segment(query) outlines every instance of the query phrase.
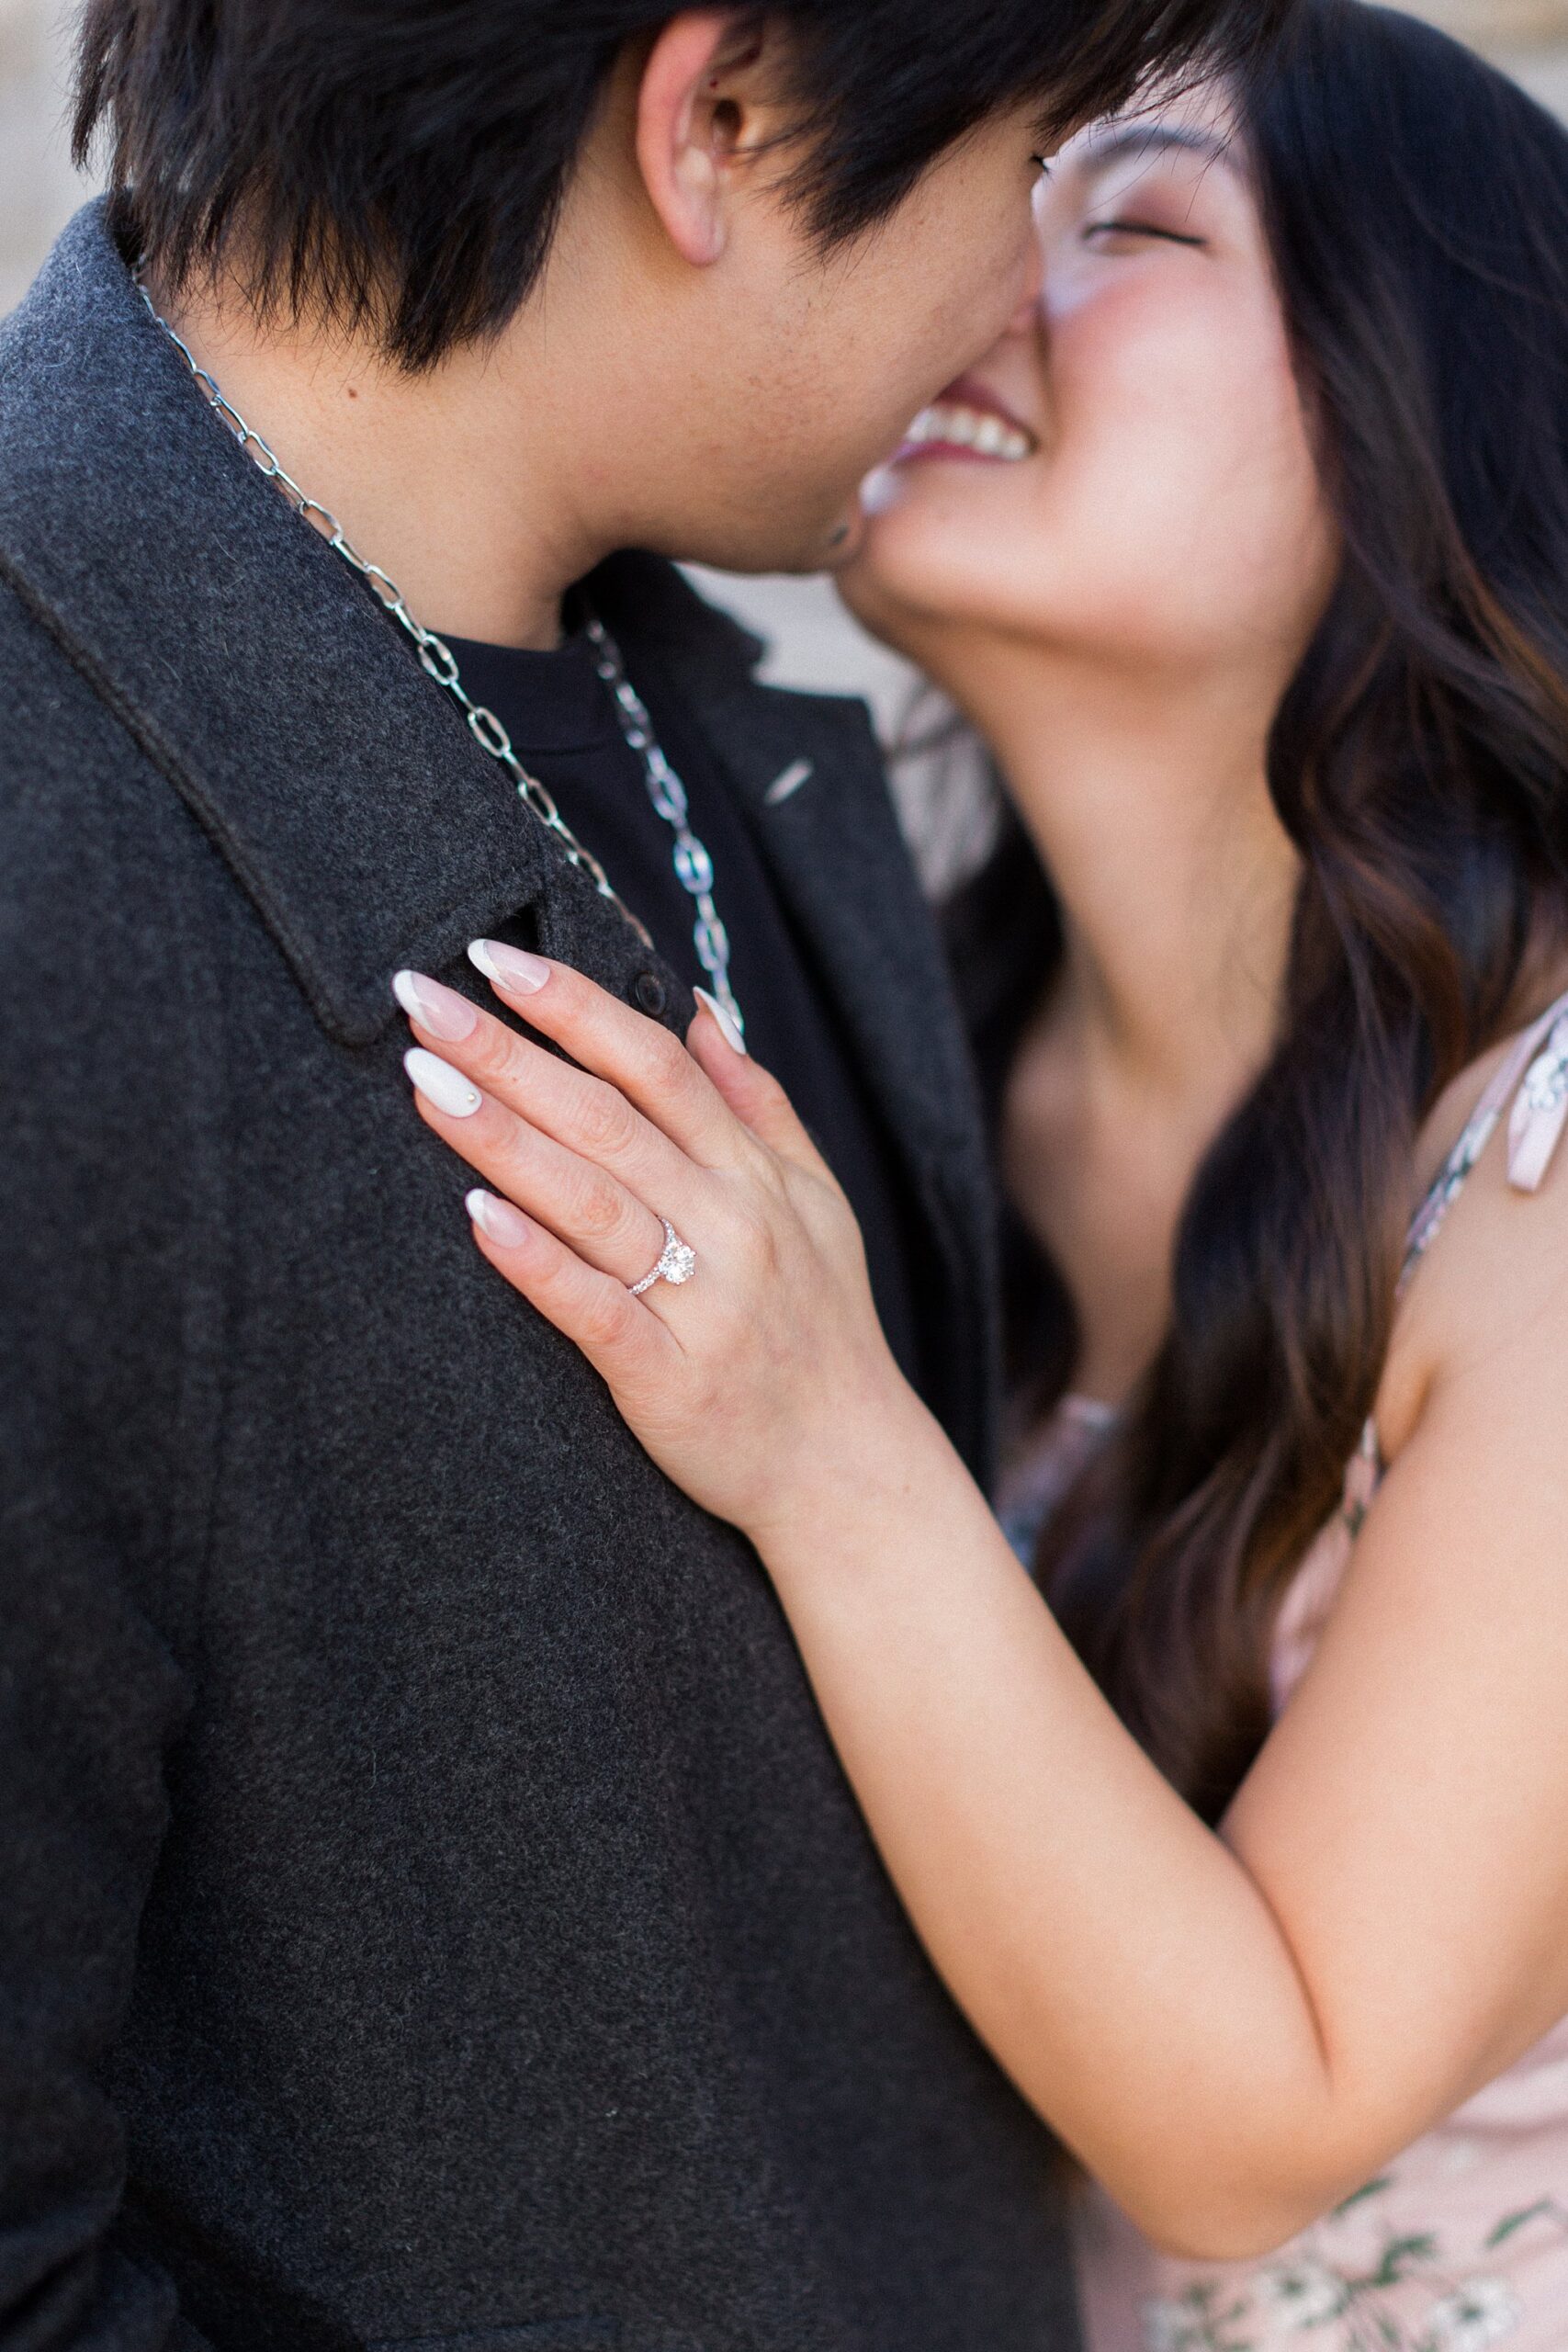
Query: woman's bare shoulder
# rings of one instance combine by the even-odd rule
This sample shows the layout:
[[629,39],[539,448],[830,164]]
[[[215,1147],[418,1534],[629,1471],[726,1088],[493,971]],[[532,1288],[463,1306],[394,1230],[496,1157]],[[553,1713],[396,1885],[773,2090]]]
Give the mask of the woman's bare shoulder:
[[[1427,1253],[1417,1265],[1398,1317],[1377,1409],[1384,1457],[1393,1460],[1407,1442],[1435,1390],[1527,1380],[1533,1368],[1557,1390],[1568,1363],[1568,1120],[1559,1134],[1551,1113],[1522,1109],[1528,1148],[1517,1148],[1516,1105],[1537,1080],[1533,1067],[1502,1103],[1498,1122]],[[1517,1041],[1509,1038],[1472,1064],[1445,1091],[1425,1127],[1416,1166],[1418,1195],[1437,1178],[1479,1102],[1515,1053]]]

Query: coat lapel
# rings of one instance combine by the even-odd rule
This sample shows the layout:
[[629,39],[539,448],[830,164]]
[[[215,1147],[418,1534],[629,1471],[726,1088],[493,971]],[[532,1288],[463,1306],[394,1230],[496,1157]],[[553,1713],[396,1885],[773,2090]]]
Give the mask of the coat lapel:
[[389,976],[400,963],[441,969],[475,936],[527,910],[543,944],[623,994],[651,967],[664,978],[674,1020],[682,992],[622,917],[571,867],[347,568],[284,503],[198,397],[177,354],[151,321],[95,204],[73,220],[22,307],[0,328],[0,575],[177,793],[231,867],[326,1030],[343,1045],[364,1046],[395,1023]]
[[930,1227],[931,1264],[915,1274],[946,1293],[941,1329],[955,1341],[945,1373],[944,1416],[972,1462],[989,1464],[994,1435],[998,1334],[994,1185],[973,1069],[934,922],[897,823],[869,715],[859,701],[759,687],[750,672],[760,648],[667,570],[640,558],[622,558],[595,578],[594,592],[623,629],[633,660],[639,626],[657,639],[658,657],[732,784],[784,904],[813,953],[841,1014],[869,1091],[897,1147]]
[[[344,1045],[367,1045],[394,1022],[389,976],[400,962],[442,968],[470,937],[529,908],[540,944],[633,1001],[650,967],[664,983],[671,1026],[691,1015],[687,992],[558,851],[347,570],[281,503],[196,395],[178,356],[151,322],[95,205],[77,216],[26,302],[0,331],[0,574],[186,803],[250,897],[325,1028]],[[633,662],[647,640],[730,780],[794,921],[815,954],[930,1227],[931,1266],[915,1270],[941,1293],[950,1421],[975,1462],[985,1458],[994,1386],[990,1190],[981,1122],[935,933],[898,834],[865,712],[857,703],[765,690],[750,675],[760,648],[656,559],[630,555],[602,568],[592,586]]]

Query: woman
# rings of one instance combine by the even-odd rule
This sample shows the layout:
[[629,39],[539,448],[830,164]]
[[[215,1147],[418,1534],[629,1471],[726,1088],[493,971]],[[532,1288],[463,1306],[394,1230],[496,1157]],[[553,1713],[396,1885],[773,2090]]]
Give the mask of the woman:
[[[1043,200],[1044,301],[916,428],[847,583],[856,606],[946,688],[994,752],[1017,821],[980,893],[970,960],[1017,1232],[1015,1512],[1040,1555],[1031,1580],[877,1331],[853,1220],[785,1102],[705,1012],[690,1055],[558,965],[481,945],[480,969],[577,1069],[486,1020],[440,1053],[482,1084],[479,1117],[421,1111],[496,1189],[470,1195],[479,1247],[602,1371],[629,1422],[672,1478],[753,1538],[789,1614],[845,1766],[917,1928],[974,2025],[1083,2165],[1085,2298],[1095,2352],[1219,2346],[1558,2346],[1568,2341],[1568,1509],[1562,1403],[1568,1354],[1568,1170],[1551,1166],[1568,1090],[1568,139],[1517,93],[1438,36],[1348,0],[1313,0],[1298,47],[1243,133],[1220,94],[1075,142]],[[697,1280],[629,1288],[664,1248],[666,1216],[696,1252]],[[569,1181],[547,1183],[530,1128],[567,1146]]]

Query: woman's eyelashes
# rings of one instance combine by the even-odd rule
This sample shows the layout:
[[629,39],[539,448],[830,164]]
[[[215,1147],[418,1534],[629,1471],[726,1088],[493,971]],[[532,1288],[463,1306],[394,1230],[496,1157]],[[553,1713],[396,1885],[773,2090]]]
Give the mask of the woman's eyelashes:
[[1101,239],[1115,235],[1137,239],[1150,239],[1197,249],[1204,247],[1208,241],[1201,235],[1182,232],[1149,221],[1121,216],[1115,216],[1110,219],[1086,223],[1082,232],[1084,240]]

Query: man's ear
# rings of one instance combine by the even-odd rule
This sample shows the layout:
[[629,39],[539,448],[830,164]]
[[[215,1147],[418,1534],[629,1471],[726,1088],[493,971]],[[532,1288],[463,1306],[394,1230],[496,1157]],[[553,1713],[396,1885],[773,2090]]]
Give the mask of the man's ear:
[[728,195],[736,163],[757,147],[772,128],[757,85],[761,44],[754,31],[742,33],[733,11],[711,8],[684,11],[669,21],[657,37],[643,72],[637,101],[636,153],[649,198],[676,250],[694,266],[705,267],[722,257],[728,233]]

